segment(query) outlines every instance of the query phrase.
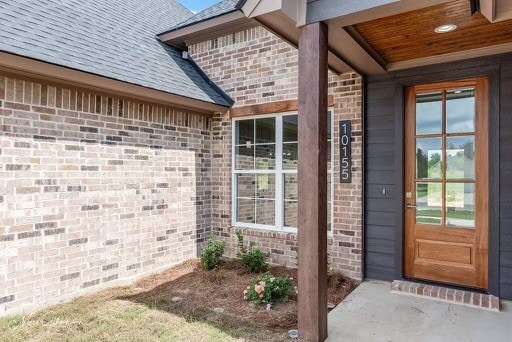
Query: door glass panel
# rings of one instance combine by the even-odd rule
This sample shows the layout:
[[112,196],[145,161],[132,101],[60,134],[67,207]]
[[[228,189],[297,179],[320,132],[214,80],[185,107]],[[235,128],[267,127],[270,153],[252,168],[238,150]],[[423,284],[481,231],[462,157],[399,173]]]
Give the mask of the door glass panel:
[[441,92],[435,92],[437,93],[420,94],[416,95],[416,134],[442,134],[443,98],[443,97]]
[[465,90],[461,90],[447,91],[446,112],[446,129],[447,133],[475,132],[475,89],[467,89]]
[[463,137],[457,137],[447,138],[447,147],[446,156],[447,161],[446,179],[475,179],[475,136],[465,136]]
[[417,179],[442,179],[442,138],[421,138],[417,139],[416,156],[416,161]]
[[442,183],[416,183],[416,223],[420,224],[441,225],[442,219]]
[[472,183],[446,183],[446,226],[467,227],[475,227],[475,185]]

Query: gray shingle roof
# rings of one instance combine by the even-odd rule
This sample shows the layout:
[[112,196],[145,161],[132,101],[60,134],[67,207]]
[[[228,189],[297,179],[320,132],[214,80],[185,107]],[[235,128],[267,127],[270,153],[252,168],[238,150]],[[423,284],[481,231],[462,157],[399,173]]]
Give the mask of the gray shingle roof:
[[229,13],[237,10],[237,6],[240,0],[223,0],[216,4],[199,12],[191,17],[173,26],[165,32],[168,32],[200,22],[217,17],[221,15]]
[[182,59],[180,51],[159,41],[156,36],[159,32],[192,16],[191,12],[173,0],[0,0],[0,51],[19,55],[162,91],[212,103],[229,106],[230,104],[223,94],[216,90],[192,62]]

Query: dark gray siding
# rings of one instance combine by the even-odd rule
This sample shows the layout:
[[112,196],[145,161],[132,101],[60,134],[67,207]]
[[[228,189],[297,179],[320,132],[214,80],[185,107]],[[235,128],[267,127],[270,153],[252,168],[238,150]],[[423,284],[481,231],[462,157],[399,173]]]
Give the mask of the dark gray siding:
[[512,300],[512,54],[508,54],[420,68],[381,75],[368,77],[366,81],[365,116],[365,267],[366,277],[386,280],[401,279],[403,275],[403,171],[404,165],[403,142],[403,132],[404,90],[406,86],[425,83],[480,76],[488,76],[490,80],[490,191],[489,206],[490,210],[489,281],[489,292]]
[[[394,276],[395,230],[396,224],[396,201],[400,196],[401,191],[396,187],[395,156],[395,105],[394,101],[395,93],[394,84],[392,80],[377,81],[370,79],[367,85],[367,93],[365,124],[365,143],[366,147],[365,162],[366,175],[365,190],[365,264],[366,273],[368,277],[387,280],[392,280]],[[382,193],[385,188],[386,194]]]
[[501,233],[500,238],[500,292],[502,297],[508,298],[512,298],[512,63],[501,63],[501,84],[500,91],[501,95],[500,110],[500,208],[499,212]]

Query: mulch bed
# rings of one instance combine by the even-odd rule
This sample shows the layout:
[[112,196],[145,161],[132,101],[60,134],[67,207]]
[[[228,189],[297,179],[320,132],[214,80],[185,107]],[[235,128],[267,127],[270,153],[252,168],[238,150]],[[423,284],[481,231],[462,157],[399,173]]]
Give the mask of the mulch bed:
[[[144,279],[135,284],[138,293],[122,299],[127,299],[155,307],[166,311],[180,314],[191,319],[211,322],[220,326],[234,324],[240,324],[240,321],[259,326],[274,329],[284,329],[297,328],[297,303],[295,297],[286,303],[276,303],[269,312],[265,309],[265,305],[255,306],[243,299],[243,291],[257,275],[248,273],[244,267],[236,260],[224,260],[222,265],[218,270],[206,271],[201,268],[199,260],[190,260],[164,272]],[[338,273],[331,273],[328,280],[328,301],[337,305],[357,286],[354,282]],[[277,276],[283,276],[292,277],[296,285],[297,270],[278,266],[272,266],[269,271]],[[224,311],[220,314],[213,310],[221,307]]]

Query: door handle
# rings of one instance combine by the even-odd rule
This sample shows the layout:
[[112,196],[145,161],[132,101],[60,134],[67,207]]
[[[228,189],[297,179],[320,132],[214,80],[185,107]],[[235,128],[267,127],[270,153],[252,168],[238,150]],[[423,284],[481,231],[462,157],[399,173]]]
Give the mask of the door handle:
[[408,204],[407,203],[406,208],[409,209],[417,208],[417,206],[416,205]]

